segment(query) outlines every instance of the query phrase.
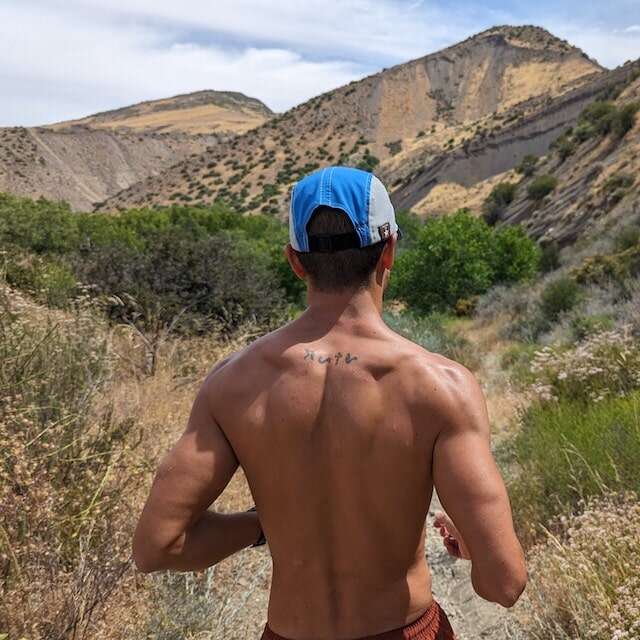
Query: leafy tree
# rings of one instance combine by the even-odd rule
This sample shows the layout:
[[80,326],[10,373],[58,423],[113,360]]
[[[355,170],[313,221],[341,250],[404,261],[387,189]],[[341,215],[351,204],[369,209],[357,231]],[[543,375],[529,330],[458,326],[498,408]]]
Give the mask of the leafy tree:
[[529,277],[535,273],[539,258],[534,243],[521,232],[515,231],[496,232],[482,219],[474,217],[465,209],[450,216],[429,219],[419,233],[414,247],[399,256],[392,280],[390,294],[406,302],[420,311],[445,310],[453,308],[460,299],[468,299],[487,290],[492,285],[501,281],[510,282]]

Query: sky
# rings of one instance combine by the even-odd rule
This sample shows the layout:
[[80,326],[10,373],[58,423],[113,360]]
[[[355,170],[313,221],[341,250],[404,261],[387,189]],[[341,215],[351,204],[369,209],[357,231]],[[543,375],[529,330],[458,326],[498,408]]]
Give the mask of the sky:
[[607,68],[640,57],[640,0],[534,0],[30,0],[0,0],[0,126],[28,126],[70,119],[139,102],[203,89],[234,90],[259,98],[275,111],[283,111],[318,94],[385,68],[436,51],[497,24],[537,24],[584,50]]

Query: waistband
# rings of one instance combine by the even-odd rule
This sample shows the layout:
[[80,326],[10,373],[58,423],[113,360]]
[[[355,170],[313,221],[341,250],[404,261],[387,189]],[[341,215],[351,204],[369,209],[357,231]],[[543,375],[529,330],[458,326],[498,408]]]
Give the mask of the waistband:
[[[445,612],[435,600],[430,607],[415,621],[405,626],[387,632],[359,638],[352,640],[456,640]],[[271,630],[267,623],[260,640],[291,640],[277,634]]]

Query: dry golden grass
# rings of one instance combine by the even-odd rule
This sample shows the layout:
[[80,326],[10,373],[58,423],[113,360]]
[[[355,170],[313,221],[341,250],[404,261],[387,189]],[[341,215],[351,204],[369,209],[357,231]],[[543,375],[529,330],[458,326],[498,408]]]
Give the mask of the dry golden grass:
[[610,496],[587,504],[581,515],[561,519],[560,530],[557,534],[548,533],[548,540],[532,551],[530,567],[531,582],[527,590],[525,606],[520,610],[528,637],[543,640],[564,640],[584,638],[595,640],[636,640],[640,635],[640,577],[637,572],[640,565],[640,504],[635,493],[622,497]]
[[211,104],[188,108],[156,111],[106,122],[102,121],[91,122],[92,127],[103,129],[115,129],[124,128],[136,131],[143,131],[184,132],[192,134],[222,132],[242,134],[264,123],[267,118],[263,115],[256,112],[239,110],[232,110]]
[[[232,636],[229,629],[255,632],[264,621],[270,564],[266,551],[246,551],[200,576],[143,577],[137,574],[131,564],[130,547],[133,528],[159,459],[184,428],[199,382],[219,359],[242,347],[258,331],[254,326],[234,339],[204,338],[167,342],[161,348],[156,376],[141,375],[144,353],[134,336],[98,321],[88,308],[69,313],[48,311],[3,286],[0,303],[1,357],[2,364],[0,414],[0,503],[3,507],[0,534],[0,632],[30,640],[63,638],[108,640],[142,637],[172,638],[201,637],[205,630],[213,637],[245,637],[244,631]],[[215,507],[225,510],[247,509],[252,500],[245,479],[239,472]]]

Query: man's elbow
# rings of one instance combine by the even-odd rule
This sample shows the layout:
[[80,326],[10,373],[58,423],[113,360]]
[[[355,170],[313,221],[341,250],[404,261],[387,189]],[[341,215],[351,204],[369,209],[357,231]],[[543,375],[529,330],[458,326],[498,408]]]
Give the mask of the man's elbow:
[[485,599],[498,604],[506,608],[510,608],[515,605],[524,591],[528,580],[526,568],[523,563],[522,566],[509,571],[506,575],[498,576],[494,573],[489,580],[482,582],[478,581],[474,581],[474,587],[477,593]]
[[151,536],[146,536],[138,529],[134,536],[132,547],[132,556],[136,568],[140,573],[147,574],[171,568],[171,558],[174,544],[166,545],[162,544]]

